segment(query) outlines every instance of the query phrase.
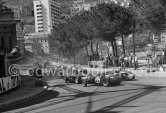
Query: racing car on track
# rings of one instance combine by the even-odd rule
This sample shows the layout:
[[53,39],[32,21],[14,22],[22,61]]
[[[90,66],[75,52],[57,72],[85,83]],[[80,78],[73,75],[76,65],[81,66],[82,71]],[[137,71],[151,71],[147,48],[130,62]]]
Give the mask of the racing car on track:
[[64,72],[64,77],[65,83],[70,82],[78,84],[82,83],[82,77],[86,77],[85,76],[83,73],[83,71],[85,70],[80,67],[71,66],[71,67],[66,68],[66,70]]
[[113,71],[105,71],[107,72],[102,72],[97,74],[96,76],[91,74],[86,75],[88,76],[82,77],[82,83],[84,87],[88,86],[86,85],[90,83],[91,84],[102,85],[106,87],[110,86],[111,85],[120,85],[121,83],[121,78],[120,78],[118,73],[116,73]]
[[115,70],[114,73],[118,73],[119,77],[123,80],[128,81],[136,79],[135,78],[135,74],[134,74],[131,72],[126,70],[118,69],[120,70]]

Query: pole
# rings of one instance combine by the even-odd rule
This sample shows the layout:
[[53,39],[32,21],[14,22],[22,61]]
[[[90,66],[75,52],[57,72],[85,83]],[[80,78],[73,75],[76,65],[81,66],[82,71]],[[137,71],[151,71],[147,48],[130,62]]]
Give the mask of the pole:
[[156,50],[156,46],[155,43],[156,45],[156,40],[154,34],[153,35],[153,39],[154,43],[153,45],[154,53],[154,57],[155,55]]
[[124,40],[124,36],[122,34],[122,41],[123,53],[125,56],[125,51]]
[[135,21],[133,19],[133,33],[132,31],[133,37],[133,47],[134,59],[134,68],[136,71],[136,67],[135,56]]

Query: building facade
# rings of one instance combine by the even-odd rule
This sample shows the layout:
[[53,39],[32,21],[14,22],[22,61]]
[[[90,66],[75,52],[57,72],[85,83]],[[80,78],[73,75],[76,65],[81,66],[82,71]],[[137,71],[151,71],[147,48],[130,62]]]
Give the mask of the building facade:
[[18,5],[16,5],[8,4],[7,7],[11,9],[12,9],[12,10],[14,13],[14,20],[17,21],[16,28],[17,43],[18,46],[23,53],[24,48],[23,41],[23,29],[21,25],[21,21],[22,7]]
[[13,64],[15,64],[15,58],[9,58],[10,54],[11,51],[13,47],[17,45],[16,28],[17,21],[14,20],[14,13],[12,12],[0,12],[0,94],[2,94],[12,89],[17,87],[21,82],[20,77],[17,73],[17,75],[14,75],[11,71],[9,67]]
[[73,3],[71,9],[71,17],[78,13],[79,12],[85,10],[87,11],[91,9],[90,8],[95,6],[98,4],[96,3],[100,3],[98,1],[86,2],[83,0],[79,0],[74,2]]
[[99,3],[112,3],[119,4],[121,6],[128,7],[130,2],[130,0],[99,0]]
[[8,74],[7,68],[10,64],[10,63],[7,59],[7,55],[11,52],[12,48],[17,45],[16,30],[16,22],[14,20],[14,13],[12,12],[2,12],[4,13],[0,13],[0,17],[4,17],[2,18],[0,18],[0,66],[1,64],[0,69],[0,77],[4,77],[9,75]]
[[61,13],[61,17],[62,21],[64,20],[65,22],[66,19],[70,19],[71,17],[71,13],[70,8],[72,7],[72,3],[70,2],[64,2],[62,3],[61,4],[61,8],[60,9]]
[[29,33],[25,34],[25,38],[24,36],[25,42],[24,42],[25,44],[25,49],[32,52],[38,53],[42,53],[42,52],[47,54],[47,53],[51,52],[49,51],[49,47],[48,38],[50,34],[48,33]]
[[56,2],[56,0],[36,0],[34,1],[33,2],[34,10],[35,26],[35,32],[37,33],[42,32],[46,32],[50,33],[53,27],[54,26],[60,22],[61,15],[60,10],[60,3]]
[[161,33],[161,41],[165,46],[166,44],[166,11],[165,14],[165,25],[164,23],[163,33]]

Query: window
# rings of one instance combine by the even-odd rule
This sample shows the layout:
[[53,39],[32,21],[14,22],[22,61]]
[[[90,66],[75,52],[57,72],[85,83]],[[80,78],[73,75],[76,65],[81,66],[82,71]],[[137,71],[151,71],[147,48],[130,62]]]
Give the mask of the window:
[[4,56],[2,55],[0,55],[0,66],[1,64],[0,69],[0,78],[3,77],[5,77],[5,67]]
[[38,27],[38,29],[42,29],[44,27],[40,26],[42,27]]
[[42,43],[42,40],[41,41]]
[[43,5],[36,5],[36,7],[41,7]]
[[38,32],[43,32],[43,30],[39,30]]
[[38,19],[38,21],[42,21],[42,19]]
[[45,42],[47,42],[47,39],[45,39]]
[[37,14],[42,14],[42,12],[37,12]]
[[3,29],[6,30],[6,26],[4,26]]
[[3,48],[5,44],[4,43],[4,37],[1,37],[1,44],[0,44]]
[[38,8],[40,9],[37,9],[37,11],[42,10],[42,8]]
[[38,23],[38,25],[43,25],[43,23]]
[[37,18],[42,18],[42,16],[37,16]]

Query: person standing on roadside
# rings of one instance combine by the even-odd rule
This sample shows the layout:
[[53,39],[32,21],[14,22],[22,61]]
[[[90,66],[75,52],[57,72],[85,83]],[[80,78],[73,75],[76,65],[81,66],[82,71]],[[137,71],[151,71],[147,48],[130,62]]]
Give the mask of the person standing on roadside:
[[138,58],[135,54],[134,59],[135,57],[135,64],[137,70],[138,67]]
[[132,64],[132,60],[133,58],[130,53],[128,57],[129,63],[129,67],[132,68],[133,67]]
[[124,58],[124,65],[125,67],[129,67],[129,55],[126,55]]

